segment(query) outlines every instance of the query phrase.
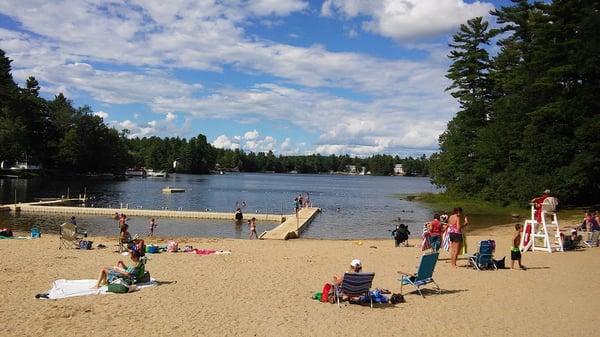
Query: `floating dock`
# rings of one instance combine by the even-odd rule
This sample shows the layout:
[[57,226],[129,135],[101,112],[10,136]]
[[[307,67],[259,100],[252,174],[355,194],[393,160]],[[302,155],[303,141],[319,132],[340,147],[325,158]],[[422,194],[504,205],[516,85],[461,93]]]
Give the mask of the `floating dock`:
[[[223,212],[203,212],[197,211],[163,210],[116,208],[100,208],[80,206],[63,206],[66,204],[78,204],[83,203],[85,199],[75,198],[77,199],[61,199],[46,201],[0,205],[0,211],[5,211],[31,213],[107,216],[111,217],[118,213],[124,213],[128,216],[159,217],[198,219],[229,220],[234,221],[235,214],[232,212],[227,213]],[[244,213],[245,220],[255,217],[257,221],[268,221],[280,223],[280,225],[269,231],[264,232],[259,236],[262,239],[285,240],[298,238],[301,233],[312,221],[321,210],[315,207],[301,208],[298,213],[289,215],[254,213]]]
[[312,221],[321,210],[319,209],[321,208],[309,207],[300,209],[297,214],[288,216],[284,222],[280,225],[272,230],[263,232],[259,238],[263,239],[286,240],[296,238],[298,238],[300,234]]

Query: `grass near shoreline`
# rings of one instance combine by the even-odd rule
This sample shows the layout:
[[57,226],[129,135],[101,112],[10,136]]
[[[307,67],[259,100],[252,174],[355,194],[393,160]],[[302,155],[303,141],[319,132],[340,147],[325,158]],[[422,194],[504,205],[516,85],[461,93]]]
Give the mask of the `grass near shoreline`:
[[506,215],[508,216],[517,214],[522,217],[529,215],[529,209],[524,208],[516,204],[503,205],[499,203],[477,199],[451,196],[444,193],[421,193],[416,195],[400,194],[394,195],[397,197],[404,200],[420,202],[428,204],[433,210],[444,210],[450,213],[454,207],[462,207],[468,214],[481,215]]
[[[520,218],[529,218],[530,214],[530,209],[519,205],[515,203],[506,205],[500,203],[481,200],[473,198],[456,197],[443,193],[422,193],[418,194],[396,194],[395,197],[405,200],[425,203],[434,210],[439,211],[444,210],[451,212],[454,207],[462,207],[467,214],[478,215],[506,216],[510,216],[518,214]],[[576,219],[583,215],[584,210],[590,207],[567,207],[560,210],[560,217],[566,219]]]

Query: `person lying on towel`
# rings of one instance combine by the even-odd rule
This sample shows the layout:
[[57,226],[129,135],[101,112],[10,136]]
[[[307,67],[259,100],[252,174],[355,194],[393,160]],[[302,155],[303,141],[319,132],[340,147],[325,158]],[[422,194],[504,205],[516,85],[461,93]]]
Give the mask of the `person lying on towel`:
[[107,285],[117,278],[132,278],[136,276],[140,273],[140,268],[144,267],[140,260],[140,252],[135,250],[130,253],[131,260],[134,264],[128,267],[122,261],[118,261],[115,267],[102,268],[100,272],[96,286],[97,288],[103,285]]

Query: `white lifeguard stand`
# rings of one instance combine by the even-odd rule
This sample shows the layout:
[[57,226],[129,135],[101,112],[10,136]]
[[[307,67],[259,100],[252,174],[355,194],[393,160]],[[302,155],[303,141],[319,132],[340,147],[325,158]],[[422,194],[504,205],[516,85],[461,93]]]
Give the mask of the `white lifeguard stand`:
[[[533,251],[545,251],[550,253],[554,251],[563,251],[563,242],[560,231],[556,208],[558,202],[557,198],[549,197],[543,201],[541,208],[541,224],[535,218],[535,209],[533,203],[531,207],[531,219],[525,221],[519,249],[523,252],[530,250]],[[549,218],[550,222],[546,222]]]

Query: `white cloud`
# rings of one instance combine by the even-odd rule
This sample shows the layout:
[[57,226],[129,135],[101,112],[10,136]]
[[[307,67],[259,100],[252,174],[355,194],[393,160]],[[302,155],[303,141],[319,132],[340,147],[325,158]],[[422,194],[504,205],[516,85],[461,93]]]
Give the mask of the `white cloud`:
[[[133,135],[182,135],[189,126],[189,119],[233,119],[237,122],[254,124],[265,119],[285,123],[314,134],[319,140],[315,151],[326,153],[348,151],[355,154],[416,148],[436,148],[438,136],[456,108],[456,102],[443,90],[449,83],[444,77],[447,68],[446,47],[429,44],[410,44],[410,48],[424,50],[430,57],[420,60],[383,59],[355,52],[332,52],[319,45],[304,47],[282,44],[247,35],[244,29],[249,22],[276,21],[282,16],[308,9],[307,0],[270,0],[254,1],[232,0],[214,2],[181,0],[162,2],[138,0],[123,2],[21,0],[17,2],[0,2],[0,12],[17,21],[25,33],[0,28],[0,45],[14,61],[14,77],[21,81],[33,74],[42,84],[42,89],[54,94],[61,91],[70,96],[86,93],[102,102],[111,104],[132,103],[146,104],[155,112],[164,115],[164,119],[141,123],[136,116],[130,120],[112,123],[117,127],[130,129]],[[366,18],[364,29],[402,41],[453,29],[469,15],[486,12],[491,5],[477,2],[468,5],[461,0],[447,1],[328,0],[323,5],[322,14]],[[246,89],[223,87],[206,88],[199,84],[186,83],[175,76],[178,70],[222,71],[224,66],[252,74],[274,76],[278,84],[258,83]],[[289,153],[302,153],[307,148],[286,139],[280,143],[253,130],[241,135],[219,139],[221,145],[260,150],[271,149]],[[96,62],[119,66],[118,70],[96,66]],[[333,95],[327,88],[341,89],[348,94]],[[178,116],[185,117],[183,127],[177,124]],[[348,98],[360,93],[360,99]]]
[[98,116],[105,120],[108,118],[109,114],[103,111],[98,111],[93,114],[97,116]]
[[260,133],[256,130],[252,130],[254,131],[249,131],[245,133],[243,138],[246,140],[254,140],[258,138],[259,134]]
[[166,115],[165,120],[170,122],[174,121],[177,117],[176,115],[170,112],[169,111]]
[[[261,136],[259,132],[255,130],[246,132],[243,136],[236,135],[236,136],[229,137],[225,135],[219,135],[211,144],[217,148],[232,149],[241,149],[254,152],[266,152],[271,151],[278,152],[277,141],[273,136]],[[288,140],[288,144],[291,144],[291,140]]]
[[455,30],[459,25],[476,16],[487,16],[494,7],[491,3],[477,1],[472,3],[467,3],[462,0],[327,0],[322,4],[321,13],[325,16],[332,16],[339,13],[347,17],[356,17],[362,15],[370,17],[370,20],[364,21],[362,26],[365,30],[401,41],[413,41],[417,39]]
[[121,130],[125,129],[129,130],[129,137],[148,137],[152,136],[169,137],[183,136],[190,132],[191,130],[190,120],[186,119],[180,124],[175,124],[174,119],[170,119],[167,115],[164,119],[158,120],[153,120],[146,122],[139,122],[128,120],[119,121],[115,120],[111,120],[108,125],[120,131]]
[[234,142],[225,135],[219,135],[212,143],[212,145],[217,148],[227,149],[236,150],[234,149],[239,149],[240,147],[239,143]]

